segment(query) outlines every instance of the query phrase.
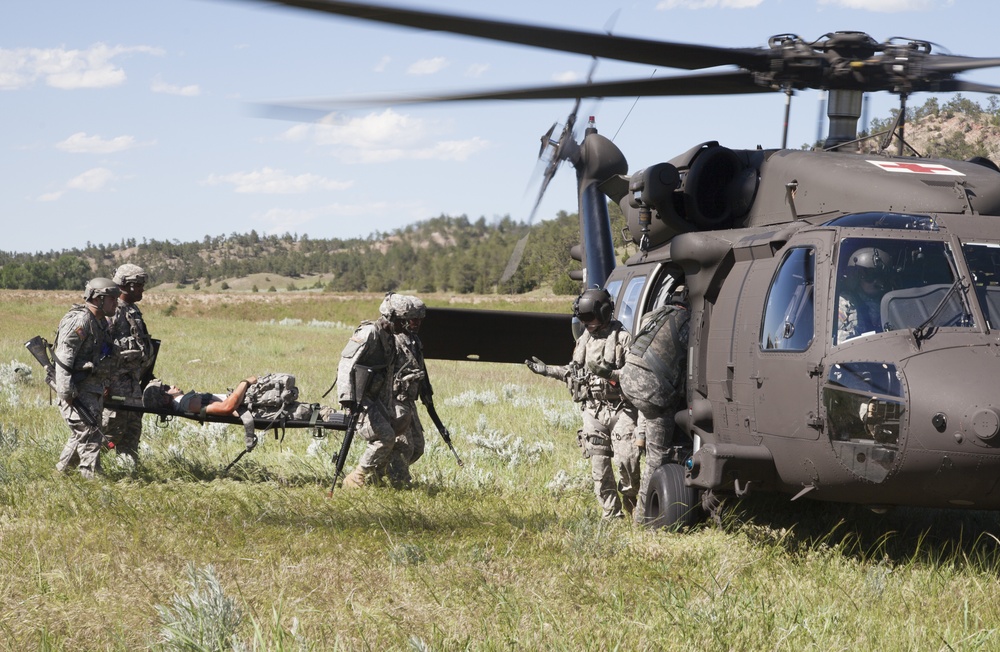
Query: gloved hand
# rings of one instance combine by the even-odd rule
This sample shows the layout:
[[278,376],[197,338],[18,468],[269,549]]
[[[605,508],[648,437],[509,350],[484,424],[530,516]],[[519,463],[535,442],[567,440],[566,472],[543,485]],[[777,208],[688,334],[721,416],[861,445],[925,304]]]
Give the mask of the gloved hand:
[[613,373],[616,369],[606,362],[602,360],[602,361],[588,365],[588,369],[592,374],[605,379],[611,379]]
[[357,405],[355,401],[345,400],[340,402],[341,406],[343,410],[349,412],[355,410]]
[[533,356],[530,360],[525,360],[526,365],[533,373],[544,375],[547,370],[547,365],[537,357]]

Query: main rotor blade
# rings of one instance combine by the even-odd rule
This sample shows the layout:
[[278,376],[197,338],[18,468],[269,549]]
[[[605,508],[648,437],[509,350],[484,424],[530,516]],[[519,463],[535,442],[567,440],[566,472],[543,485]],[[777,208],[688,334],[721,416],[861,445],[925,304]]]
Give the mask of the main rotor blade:
[[969,57],[949,55],[932,55],[927,58],[924,67],[936,73],[958,73],[970,70],[994,67],[1000,66],[1000,58],[985,58]]
[[977,92],[991,94],[1000,94],[1000,86],[996,86],[986,85],[964,80],[945,80],[937,84],[932,84],[933,88],[930,92]]
[[348,2],[341,0],[265,0],[274,3],[358,19],[463,35],[560,51],[624,61],[691,70],[726,65],[733,65],[762,71],[767,69],[770,53],[768,49],[740,48],[727,48],[614,36],[605,34],[525,24],[365,3]]
[[381,96],[335,99],[319,99],[295,101],[266,105],[266,112],[280,118],[290,116],[296,111],[327,113],[338,109],[468,101],[511,100],[574,99],[585,97],[636,97],[740,94],[773,92],[780,89],[758,85],[752,73],[738,71],[684,76],[549,86],[470,93],[438,95]]

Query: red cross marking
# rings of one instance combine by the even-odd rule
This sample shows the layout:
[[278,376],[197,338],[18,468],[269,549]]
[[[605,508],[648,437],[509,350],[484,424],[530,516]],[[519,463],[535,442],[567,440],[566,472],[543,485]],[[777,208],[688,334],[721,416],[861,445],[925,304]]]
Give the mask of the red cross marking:
[[917,173],[928,174],[945,175],[964,176],[964,174],[946,166],[934,164],[899,162],[875,161],[867,161],[884,170],[892,172]]

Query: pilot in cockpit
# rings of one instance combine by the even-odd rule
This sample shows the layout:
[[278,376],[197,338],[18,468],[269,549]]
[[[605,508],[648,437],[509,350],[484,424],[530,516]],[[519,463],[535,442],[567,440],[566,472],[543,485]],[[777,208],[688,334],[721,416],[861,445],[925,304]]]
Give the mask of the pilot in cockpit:
[[880,332],[884,329],[881,320],[881,299],[888,289],[889,273],[891,269],[891,260],[889,254],[881,249],[873,247],[863,247],[854,252],[848,260],[846,276],[841,278],[838,293],[837,344],[870,332]]

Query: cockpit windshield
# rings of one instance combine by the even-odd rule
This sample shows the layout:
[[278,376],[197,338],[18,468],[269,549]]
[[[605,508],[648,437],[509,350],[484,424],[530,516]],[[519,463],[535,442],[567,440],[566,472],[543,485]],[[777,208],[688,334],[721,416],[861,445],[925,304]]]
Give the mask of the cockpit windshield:
[[947,242],[880,238],[846,238],[841,242],[837,268],[836,301],[836,317],[833,334],[834,344],[841,344],[851,339],[885,331],[909,328],[923,333],[930,327],[973,327],[973,318],[957,273],[953,253]]
[[971,242],[962,244],[962,249],[972,277],[971,281],[990,330],[1000,327],[1000,243],[981,243]]

